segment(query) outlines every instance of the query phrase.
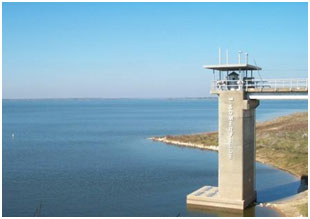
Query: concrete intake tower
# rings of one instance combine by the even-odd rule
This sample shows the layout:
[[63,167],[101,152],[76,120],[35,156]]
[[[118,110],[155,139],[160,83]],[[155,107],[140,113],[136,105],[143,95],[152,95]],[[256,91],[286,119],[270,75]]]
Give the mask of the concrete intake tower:
[[260,71],[260,67],[248,64],[248,56],[246,53],[244,63],[241,62],[241,52],[239,52],[239,60],[238,64],[229,64],[228,61],[228,51],[225,65],[221,63],[221,53],[219,56],[219,64],[204,66],[204,68],[213,70],[214,80],[211,87],[211,94],[218,94],[219,106],[219,123],[218,178],[218,187],[210,186],[207,185],[187,195],[187,205],[195,207],[216,207],[243,210],[256,200],[255,181],[256,133],[255,135],[256,113],[256,109],[259,105],[259,99],[307,99],[308,84],[307,79],[257,80],[253,77],[253,72]]

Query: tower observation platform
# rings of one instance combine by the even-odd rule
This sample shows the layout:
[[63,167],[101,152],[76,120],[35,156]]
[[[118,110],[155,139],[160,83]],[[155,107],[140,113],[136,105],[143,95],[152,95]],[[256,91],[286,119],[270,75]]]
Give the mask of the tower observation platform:
[[[253,99],[308,99],[308,78],[302,79],[298,78],[288,79],[255,79],[253,76],[253,72],[262,70],[262,68],[253,65],[245,64],[219,64],[217,65],[208,65],[204,66],[205,69],[209,69],[213,70],[214,79],[211,83],[211,94],[218,94],[219,91],[226,90],[244,90],[247,94],[248,98]],[[218,74],[218,79],[215,78],[216,71]]]
[[219,52],[219,65],[206,65],[204,68],[213,71],[214,78],[211,84],[211,93],[219,96],[219,140],[218,187],[205,185],[201,188],[187,195],[187,205],[190,207],[214,207],[243,210],[250,205],[256,200],[255,180],[256,134],[256,109],[259,105],[259,100],[264,99],[308,99],[308,79],[255,79],[254,74],[263,69],[255,65],[248,64],[248,55],[245,53],[245,63],[241,63],[241,51],[238,57],[239,61],[238,64],[228,64],[228,51],[226,57],[226,64],[221,64],[221,52]]

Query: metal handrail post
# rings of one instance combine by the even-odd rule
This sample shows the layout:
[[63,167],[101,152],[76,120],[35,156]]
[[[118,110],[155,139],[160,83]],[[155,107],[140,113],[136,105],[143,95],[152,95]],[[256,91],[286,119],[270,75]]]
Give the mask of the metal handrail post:
[[274,88],[276,92],[276,86],[277,88],[276,84],[276,80],[274,80]]
[[297,89],[299,89],[299,80],[297,78]]

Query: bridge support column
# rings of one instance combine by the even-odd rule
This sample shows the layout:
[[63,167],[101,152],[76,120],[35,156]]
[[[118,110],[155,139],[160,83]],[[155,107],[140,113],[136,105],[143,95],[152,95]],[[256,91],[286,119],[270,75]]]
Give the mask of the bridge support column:
[[219,93],[219,178],[218,187],[205,186],[187,196],[187,204],[191,206],[195,205],[213,207],[237,209],[241,210],[247,207],[256,199],[255,182],[255,120],[256,122],[255,109],[259,104],[259,100],[247,100],[244,91],[220,91]]

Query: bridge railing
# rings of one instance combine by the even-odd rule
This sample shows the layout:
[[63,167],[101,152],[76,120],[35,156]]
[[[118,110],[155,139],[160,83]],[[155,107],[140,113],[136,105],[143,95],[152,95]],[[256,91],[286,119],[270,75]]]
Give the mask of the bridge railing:
[[308,88],[308,79],[271,79],[255,80],[251,79],[253,80],[222,80],[212,81],[211,86],[211,90],[247,90],[245,91],[252,90],[268,90],[272,91],[283,90],[288,90],[292,91],[301,90],[307,90]]

